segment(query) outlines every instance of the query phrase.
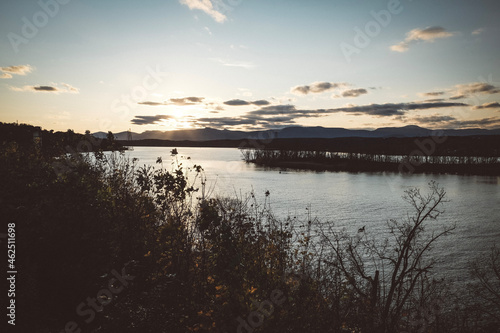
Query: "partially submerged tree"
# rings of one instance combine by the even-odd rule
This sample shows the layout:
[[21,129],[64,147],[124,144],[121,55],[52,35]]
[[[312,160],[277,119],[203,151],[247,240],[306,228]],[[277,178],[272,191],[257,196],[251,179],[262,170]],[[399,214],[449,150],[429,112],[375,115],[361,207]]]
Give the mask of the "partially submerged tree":
[[419,189],[413,188],[406,191],[403,197],[415,211],[403,221],[391,220],[388,224],[388,231],[391,236],[384,241],[377,241],[360,232],[354,237],[343,233],[323,230],[323,239],[330,249],[330,258],[327,263],[333,265],[343,277],[346,284],[343,297],[352,299],[350,305],[356,311],[349,313],[345,320],[353,319],[361,331],[380,332],[391,332],[399,330],[404,326],[419,326],[421,322],[410,315],[418,312],[420,308],[435,306],[430,297],[437,282],[428,274],[436,261],[427,255],[436,240],[452,231],[454,226],[443,225],[440,229],[435,226],[429,231],[429,221],[437,219],[442,212],[440,207],[444,200],[446,192],[433,181],[429,185],[430,193],[422,194]]

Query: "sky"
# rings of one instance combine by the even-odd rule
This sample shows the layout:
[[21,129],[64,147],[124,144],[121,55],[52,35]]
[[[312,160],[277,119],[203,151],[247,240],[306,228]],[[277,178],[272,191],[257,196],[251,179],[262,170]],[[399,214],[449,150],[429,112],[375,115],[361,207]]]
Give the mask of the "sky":
[[274,129],[292,126],[316,126],[361,129],[413,125],[434,129],[449,128],[500,128],[500,2],[496,0],[243,0],[106,0],[18,0],[0,2],[0,121],[26,123],[58,131],[72,129],[78,132],[170,130],[205,127],[234,130]]

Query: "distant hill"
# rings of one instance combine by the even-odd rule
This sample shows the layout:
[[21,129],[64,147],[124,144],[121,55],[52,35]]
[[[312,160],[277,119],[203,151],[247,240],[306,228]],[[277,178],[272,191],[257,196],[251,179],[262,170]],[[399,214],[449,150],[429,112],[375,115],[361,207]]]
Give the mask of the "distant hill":
[[[211,128],[181,130],[165,131],[146,131],[142,133],[131,133],[133,140],[155,139],[162,140],[185,141],[185,140],[194,141],[227,140],[253,139],[280,138],[286,139],[291,138],[344,138],[351,137],[374,138],[405,137],[416,137],[431,136],[436,131],[416,126],[411,125],[402,127],[386,127],[373,130],[354,130],[342,128],[310,127],[301,127],[297,126],[274,130],[254,131],[247,132],[243,131],[219,130]],[[449,136],[495,135],[500,135],[500,129],[493,130],[481,129],[448,129],[442,130],[442,135]],[[115,133],[116,140],[128,140],[128,132],[124,132]],[[92,135],[101,138],[106,138],[106,132],[97,132]]]

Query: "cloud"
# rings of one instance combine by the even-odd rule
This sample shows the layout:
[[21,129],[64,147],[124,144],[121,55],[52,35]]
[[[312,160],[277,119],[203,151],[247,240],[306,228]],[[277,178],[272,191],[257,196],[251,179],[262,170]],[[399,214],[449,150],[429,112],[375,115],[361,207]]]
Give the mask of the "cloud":
[[423,102],[442,102],[446,100],[443,98],[437,98],[435,99],[428,99]]
[[485,30],[484,28],[478,28],[471,32],[472,35],[478,35],[482,34]]
[[251,111],[247,114],[258,115],[273,115],[294,114],[299,114],[303,113],[303,111],[297,110],[294,105],[275,105],[271,106],[261,107],[259,110]]
[[[188,121],[194,126],[201,127],[229,128],[234,127],[248,129],[261,129],[280,128],[292,125],[296,125],[296,119],[301,118],[313,118],[322,117],[337,113],[347,113],[358,116],[365,115],[376,117],[401,117],[406,115],[409,111],[416,110],[423,110],[441,108],[469,106],[468,104],[460,103],[443,102],[439,103],[428,103],[413,102],[409,103],[395,103],[360,105],[349,105],[341,108],[323,109],[297,109],[296,106],[290,104],[270,105],[263,106],[256,110],[249,111],[240,116],[232,117],[222,117],[214,118],[210,117],[196,118]],[[431,117],[419,117],[420,122],[441,122],[445,123],[456,120],[453,117],[436,115]],[[237,100],[231,100],[229,104],[242,105],[248,105],[243,102],[252,103],[247,101]],[[150,123],[156,119],[154,116],[145,120],[143,118],[136,120],[140,123]],[[217,111],[209,111],[213,114]]]
[[164,115],[157,115],[155,116],[135,116],[135,118],[131,120],[131,123],[137,125],[144,125],[155,124],[160,122],[163,120],[172,119],[172,116]]
[[438,108],[459,107],[468,106],[468,104],[460,103],[443,102],[435,103],[423,103],[413,102],[411,103],[397,103],[375,104],[357,106],[353,105],[338,108],[328,109],[298,110],[294,105],[276,105],[262,108],[258,110],[248,112],[248,114],[255,115],[292,115],[298,118],[303,117],[319,117],[339,112],[348,113],[355,115],[368,115],[378,117],[400,116],[405,114],[405,112],[415,110],[422,110]]
[[202,103],[204,99],[204,97],[186,97],[184,98],[173,98],[169,100],[169,104],[177,105],[181,106],[188,105],[193,105]]
[[447,92],[441,91],[437,91],[439,92],[435,92],[419,93],[418,95],[422,96],[423,97],[432,97],[444,95]]
[[355,89],[347,90],[342,93],[342,97],[358,97],[364,94],[366,94],[368,93],[366,89],[361,88],[359,89]]
[[223,23],[227,18],[224,14],[214,8],[214,1],[210,0],[180,0],[179,2],[184,5],[188,6],[190,10],[195,10],[193,9],[201,10],[213,18],[216,22],[221,23]]
[[197,125],[207,126],[222,127],[229,126],[252,125],[257,125],[257,119],[250,119],[242,117],[221,117],[217,118],[199,118],[195,120]]
[[[197,105],[202,104],[205,97],[184,97],[182,98],[172,98],[167,101],[163,102],[156,102],[150,101],[138,102],[137,104],[141,105],[154,106],[176,105],[178,106]],[[207,105],[212,105],[215,103],[207,103]]]
[[239,106],[250,105],[250,102],[239,99],[232,99],[234,100],[225,101],[224,104],[226,105],[235,106]]
[[171,98],[169,101],[161,102],[148,101],[138,102],[139,105],[154,106],[160,106],[171,105],[184,106],[195,105],[203,103],[204,97],[187,97],[183,98]]
[[433,27],[429,27],[424,29],[414,29],[407,33],[405,40],[397,44],[391,46],[390,49],[397,52],[406,52],[409,48],[410,45],[418,41],[433,42],[437,39],[450,37],[454,35],[454,33],[447,31],[444,28],[437,26]]
[[359,106],[350,106],[332,109],[329,109],[330,113],[337,113],[339,112],[350,113],[354,115],[369,115],[377,117],[384,117],[393,116],[404,115],[408,108],[408,104],[398,104],[388,103],[386,104],[374,104]]
[[256,67],[256,65],[251,62],[245,61],[237,61],[224,59],[218,58],[211,58],[210,60],[214,61],[228,67],[238,67],[247,69],[251,69]]
[[309,85],[297,86],[291,88],[291,93],[298,95],[306,95],[310,93],[321,93],[339,88],[341,88],[350,85],[346,83],[321,82],[315,82]]
[[265,100],[259,100],[251,102],[253,105],[261,106],[265,105],[269,105],[270,103],[269,101]]
[[283,116],[265,117],[257,115],[252,115],[248,114],[238,117],[230,117],[208,118],[199,118],[195,120],[193,124],[197,126],[224,127],[247,127],[251,126],[254,128],[275,128],[284,127],[288,125],[295,124],[294,117],[292,116]]
[[167,105],[167,104],[163,102],[158,102],[146,101],[144,102],[138,102],[139,105],[156,106],[162,106]]
[[29,87],[32,89],[36,91],[56,92],[59,91],[58,88],[50,86],[37,86],[39,87],[33,86],[35,87]]
[[491,84],[483,82],[475,82],[473,83],[456,85],[454,91],[451,93],[455,94],[449,99],[453,100],[465,98],[475,94],[493,94],[500,93],[500,88]]
[[236,106],[255,105],[259,106],[268,105],[270,104],[270,102],[265,100],[249,101],[247,101],[239,99],[232,99],[234,100],[225,101],[224,104],[227,105],[232,106]]
[[66,92],[73,93],[79,93],[79,89],[72,86],[68,84],[64,83],[61,84],[65,87],[66,87]]
[[440,123],[448,122],[457,120],[456,119],[456,118],[452,116],[440,115],[433,115],[429,116],[421,117],[416,117],[412,120],[421,124]]
[[470,127],[479,127],[477,126],[486,127],[494,127],[496,128],[500,126],[500,118],[492,117],[488,118],[487,118],[472,120],[459,121],[459,120],[452,122],[448,125],[455,127],[453,128]]
[[485,103],[481,105],[475,106],[474,105],[473,109],[485,109],[496,108],[500,108],[500,103],[496,102],[492,102],[490,103]]
[[215,111],[222,111],[226,110],[222,107],[223,106],[217,105],[214,103],[210,103],[208,104],[213,106]]
[[500,118],[496,117],[468,120],[459,120],[453,116],[445,115],[441,115],[435,114],[435,115],[420,117],[416,117],[410,120],[413,122],[426,125],[434,124],[442,128],[450,129],[471,128],[484,127],[495,128],[500,126]]
[[449,98],[451,100],[456,100],[465,98],[468,96],[461,94],[457,94],[459,95],[455,95]]
[[0,72],[3,72],[0,74],[0,78],[9,79],[13,77],[12,74],[19,75],[25,75],[32,72],[34,68],[29,65],[16,65],[18,66],[14,66],[0,67]]
[[59,94],[60,93],[79,93],[79,89],[65,83],[61,83],[63,87],[43,85],[38,86],[34,86],[12,87],[11,85],[10,89],[14,91],[21,92],[42,92]]
[[[308,85],[296,86],[291,88],[291,93],[298,95],[302,95],[323,93],[329,91],[337,89],[342,89],[351,85],[347,83],[323,82],[315,82]],[[342,97],[358,97],[369,92],[365,89],[361,88],[351,89],[343,91],[340,95],[337,95],[331,96],[335,98]]]

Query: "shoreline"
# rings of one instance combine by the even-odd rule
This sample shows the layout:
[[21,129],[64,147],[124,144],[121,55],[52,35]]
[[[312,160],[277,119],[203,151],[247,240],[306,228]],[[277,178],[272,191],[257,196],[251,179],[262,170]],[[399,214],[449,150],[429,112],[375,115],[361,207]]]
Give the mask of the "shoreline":
[[500,167],[492,165],[453,165],[424,163],[419,166],[414,166],[411,172],[400,172],[401,163],[385,163],[381,162],[359,163],[346,161],[342,161],[337,163],[325,163],[310,161],[278,161],[266,162],[253,160],[246,163],[254,163],[255,165],[267,167],[275,169],[285,169],[298,170],[319,171],[348,172],[388,172],[402,174],[439,174],[462,175],[500,176]]

